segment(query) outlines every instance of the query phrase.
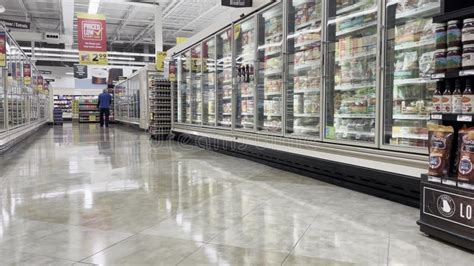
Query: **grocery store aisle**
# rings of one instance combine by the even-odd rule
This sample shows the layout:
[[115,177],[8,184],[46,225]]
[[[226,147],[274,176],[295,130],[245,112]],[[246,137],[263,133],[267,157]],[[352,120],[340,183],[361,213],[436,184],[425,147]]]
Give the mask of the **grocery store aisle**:
[[103,264],[153,264],[172,265],[219,264],[288,265],[297,264],[344,265],[353,263],[383,265],[389,264],[472,265],[474,255],[421,235],[415,222],[418,216],[418,210],[248,161],[172,142],[153,142],[144,133],[122,127],[99,129],[97,125],[65,126],[46,129],[29,143],[0,158],[1,201],[0,246],[0,264],[42,264],[67,265],[76,262]]

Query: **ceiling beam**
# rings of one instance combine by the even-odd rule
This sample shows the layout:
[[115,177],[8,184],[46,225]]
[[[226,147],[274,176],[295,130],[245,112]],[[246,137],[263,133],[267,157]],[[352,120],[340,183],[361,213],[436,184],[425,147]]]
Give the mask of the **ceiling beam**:
[[[163,21],[169,16],[176,10],[180,7],[181,4],[185,2],[184,0],[176,0],[172,2],[171,2],[163,12],[163,16],[162,21]],[[147,27],[138,33],[130,45],[132,47],[145,35],[153,28],[154,28],[154,23],[150,23]]]
[[129,21],[132,16],[132,13],[134,13],[136,7],[135,6],[131,6],[126,10],[128,10],[122,18],[121,21],[114,32],[112,36],[112,41],[114,41],[118,39],[120,39],[120,34],[124,27],[127,26],[127,25]]
[[74,0],[62,0],[61,3],[61,16],[63,32],[65,39],[65,45],[67,49],[70,49],[74,43],[73,37],[74,33]]

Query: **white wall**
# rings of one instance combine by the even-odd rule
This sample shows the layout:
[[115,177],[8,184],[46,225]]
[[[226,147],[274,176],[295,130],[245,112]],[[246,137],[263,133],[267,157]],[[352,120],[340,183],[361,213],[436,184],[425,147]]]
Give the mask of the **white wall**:
[[199,41],[220,30],[229,25],[233,22],[241,18],[242,15],[245,16],[254,11],[268,4],[275,2],[281,2],[281,0],[253,0],[253,7],[249,8],[231,8],[227,11],[216,17],[214,19],[210,24],[210,26],[189,38],[187,42],[178,45],[174,47],[167,51],[167,56],[173,56],[173,54],[193,45],[194,44]]
[[[55,95],[94,95],[100,93],[104,86],[98,86],[94,84],[90,83],[90,86],[86,83],[81,83],[77,88],[78,85],[74,78],[73,73],[73,67],[59,67],[43,66],[39,66],[38,69],[53,72],[49,75],[43,75],[43,78],[48,79],[54,79],[55,81],[51,83]],[[122,68],[124,76],[130,76],[133,72],[133,70],[137,70],[141,68],[135,67],[124,66],[120,67],[116,66],[97,66],[109,69],[112,68]],[[88,71],[92,68],[96,66],[89,66]]]

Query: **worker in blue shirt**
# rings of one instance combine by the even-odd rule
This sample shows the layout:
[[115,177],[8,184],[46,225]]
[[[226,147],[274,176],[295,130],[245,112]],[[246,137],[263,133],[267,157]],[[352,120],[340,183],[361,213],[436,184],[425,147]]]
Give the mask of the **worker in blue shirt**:
[[[99,95],[98,100],[97,108],[100,110],[100,126],[103,127],[103,126],[108,127],[109,125],[110,107],[112,99],[111,95],[108,93],[108,89],[104,89],[103,91],[104,92]],[[105,117],[105,123],[104,120],[104,115]]]

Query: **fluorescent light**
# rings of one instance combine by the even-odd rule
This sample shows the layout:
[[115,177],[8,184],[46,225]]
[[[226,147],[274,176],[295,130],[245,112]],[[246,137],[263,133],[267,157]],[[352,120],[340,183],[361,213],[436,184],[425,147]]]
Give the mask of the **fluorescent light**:
[[66,72],[65,75],[74,75],[74,73],[72,72]]
[[91,14],[97,14],[99,8],[100,0],[89,0],[89,4],[88,13]]

